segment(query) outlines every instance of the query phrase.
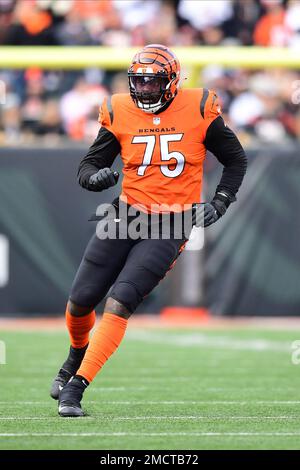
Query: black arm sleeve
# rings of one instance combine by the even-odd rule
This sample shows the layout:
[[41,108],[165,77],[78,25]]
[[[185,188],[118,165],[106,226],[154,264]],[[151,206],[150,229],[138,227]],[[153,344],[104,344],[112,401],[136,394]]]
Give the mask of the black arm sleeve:
[[121,150],[119,142],[113,133],[112,133],[102,126],[97,137],[85,156],[80,163],[78,170],[78,181],[80,185],[86,189],[90,189],[89,184],[89,180],[90,176],[96,173],[100,169],[110,167]]
[[247,169],[247,158],[243,148],[233,131],[225,125],[223,118],[219,116],[209,125],[204,143],[205,147],[216,156],[219,161],[224,167],[221,179],[216,189],[216,192],[224,191],[234,198],[241,184]]

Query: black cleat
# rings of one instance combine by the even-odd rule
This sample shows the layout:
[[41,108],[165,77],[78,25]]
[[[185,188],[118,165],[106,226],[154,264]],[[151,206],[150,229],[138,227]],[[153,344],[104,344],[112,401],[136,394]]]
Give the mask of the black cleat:
[[80,376],[74,376],[62,390],[59,395],[59,403],[58,412],[61,417],[81,417],[85,415],[81,407],[81,402],[84,391],[89,384],[87,380]]
[[59,371],[52,384],[50,392],[50,396],[54,399],[57,400],[59,396],[60,391],[62,391],[63,387],[67,384],[73,375],[67,371],[62,368]]
[[71,346],[70,348],[69,355],[67,359],[62,366],[57,375],[53,381],[50,392],[51,397],[56,400],[59,398],[59,394],[63,388],[76,373],[80,366],[88,346],[87,344],[84,348],[76,349]]

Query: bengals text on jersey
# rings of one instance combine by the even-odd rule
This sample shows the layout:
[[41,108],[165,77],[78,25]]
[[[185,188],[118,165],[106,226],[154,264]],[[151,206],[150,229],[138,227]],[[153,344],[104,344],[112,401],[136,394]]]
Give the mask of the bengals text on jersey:
[[128,204],[143,204],[149,212],[154,205],[187,205],[200,202],[203,167],[206,151],[204,143],[206,132],[212,121],[221,114],[220,103],[215,93],[206,89],[184,89],[179,92],[168,108],[158,114],[147,114],[135,106],[129,94],[116,94],[104,102],[100,110],[99,120],[100,124],[113,134],[120,143],[124,177],[122,187],[121,200],[126,200]]

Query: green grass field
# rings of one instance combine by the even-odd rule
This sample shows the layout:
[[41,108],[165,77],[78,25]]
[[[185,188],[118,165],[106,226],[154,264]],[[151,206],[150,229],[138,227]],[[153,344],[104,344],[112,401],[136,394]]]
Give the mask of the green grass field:
[[89,416],[82,418],[59,418],[57,414],[57,403],[49,397],[48,392],[52,378],[63,361],[68,344],[67,335],[61,332],[1,332],[0,339],[6,342],[7,356],[7,365],[0,365],[0,449],[198,449],[300,449],[300,365],[293,365],[291,361],[291,342],[300,338],[299,331],[272,331],[256,329],[191,330],[139,329],[130,329],[118,352],[113,356],[85,394],[84,407]]

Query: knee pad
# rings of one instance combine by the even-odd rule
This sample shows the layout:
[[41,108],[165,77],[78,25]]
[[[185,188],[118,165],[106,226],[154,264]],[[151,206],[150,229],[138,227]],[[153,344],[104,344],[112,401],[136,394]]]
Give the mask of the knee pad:
[[77,286],[71,289],[70,298],[70,302],[75,305],[75,310],[76,307],[83,308],[83,307],[92,309],[99,303],[98,292],[98,286],[94,285],[85,285],[81,287]]
[[136,285],[129,281],[118,281],[114,286],[110,294],[110,298],[111,297],[124,305],[129,311],[129,312],[133,313],[137,307],[143,299],[143,297],[138,290]]

